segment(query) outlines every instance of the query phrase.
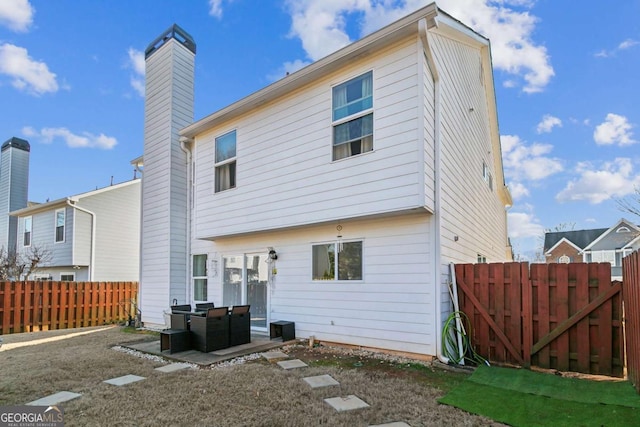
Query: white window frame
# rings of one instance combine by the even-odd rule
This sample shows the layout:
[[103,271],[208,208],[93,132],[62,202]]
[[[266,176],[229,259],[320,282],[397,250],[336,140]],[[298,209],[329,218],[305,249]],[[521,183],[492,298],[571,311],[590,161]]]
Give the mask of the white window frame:
[[[311,278],[313,282],[351,283],[363,282],[365,275],[365,246],[364,239],[350,239],[352,240],[336,241],[315,242],[311,244]],[[361,263],[360,279],[350,279],[338,278],[340,253],[343,251],[338,248],[350,243],[360,243],[361,245],[360,259]],[[314,278],[314,247],[324,245],[334,245],[334,273],[333,278]]]
[[[215,137],[214,145],[214,188],[215,194],[236,188],[237,184],[237,130],[235,129]],[[218,161],[217,156],[217,145],[219,140],[232,134],[234,135],[234,148],[235,154],[231,157]],[[221,184],[218,175],[218,170],[223,167],[230,166],[232,162],[234,164],[233,185],[229,182],[229,187],[221,188]]]
[[483,178],[485,182],[487,182],[489,189],[493,191],[493,178],[488,166],[486,162],[483,161]]
[[614,232],[619,233],[629,233],[631,231],[628,227],[624,226],[621,226]]
[[563,264],[568,264],[571,262],[571,258],[570,257],[566,255],[563,255],[558,258],[557,262]]
[[591,262],[596,263],[609,262],[613,267],[617,266],[616,259],[616,250],[600,250],[598,251],[591,251]]
[[[362,155],[374,151],[374,123],[374,105],[375,95],[373,85],[374,79],[373,70],[369,70],[340,83],[332,86],[331,93],[332,136],[331,141],[332,162]],[[336,159],[335,129],[340,125],[357,120],[371,115],[371,134],[368,134],[360,138],[361,141],[370,136],[371,140],[371,146],[369,150],[362,149],[360,153],[352,154],[342,157]],[[366,76],[369,73],[371,80],[371,107],[360,110],[342,117],[336,118],[334,116],[335,112],[334,103],[335,91],[339,88],[353,82]],[[356,140],[351,140],[340,144],[341,145],[349,144]]]
[[[59,209],[55,210],[54,215],[54,243],[63,243],[65,242],[66,226],[66,208],[61,208],[63,209]],[[62,229],[62,240],[57,240],[58,234],[57,230],[58,228],[58,213],[62,213],[63,222]]]
[[[33,232],[32,234],[33,226],[33,220],[32,216],[28,216],[23,218],[23,238],[22,243],[24,247],[31,247]],[[28,242],[26,245],[25,242],[27,239],[27,232],[28,234]],[[26,227],[28,223],[29,227]]]
[[477,256],[477,263],[480,264],[486,264],[487,262],[487,257],[484,255],[480,253],[478,253]]
[[[207,301],[208,295],[208,264],[209,260],[208,254],[192,254],[192,277],[193,295],[194,301],[203,302]],[[204,256],[204,275],[195,276],[195,259],[200,256]],[[196,299],[196,280],[204,280],[204,287],[205,299]]]
[[[60,281],[65,281],[75,282],[76,280],[76,276],[75,272],[61,272],[60,275]],[[64,280],[63,277],[64,276],[70,276],[73,278],[70,280]]]

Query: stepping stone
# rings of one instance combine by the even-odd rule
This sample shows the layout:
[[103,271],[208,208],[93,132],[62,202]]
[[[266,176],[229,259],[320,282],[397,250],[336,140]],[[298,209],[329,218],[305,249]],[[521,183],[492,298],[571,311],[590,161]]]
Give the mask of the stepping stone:
[[317,388],[330,386],[339,385],[339,382],[334,379],[329,375],[319,375],[321,376],[306,377],[302,379],[313,388]]
[[62,391],[33,401],[25,404],[31,406],[52,406],[77,398],[81,396],[81,394],[71,392],[67,391]]
[[173,363],[160,367],[154,369],[156,370],[165,373],[169,373],[189,368],[191,367],[191,365],[184,363]]
[[280,351],[274,351],[272,352],[268,352],[262,353],[262,356],[269,361],[275,359],[286,359],[290,357],[285,353]]
[[277,362],[278,365],[284,369],[288,370],[298,368],[306,367],[309,366],[302,361],[298,359],[293,359],[295,360],[289,360],[281,361]]
[[102,381],[109,384],[118,386],[122,386],[135,382],[140,381],[145,379],[146,378],[142,377],[134,375],[127,375],[119,377],[108,380]]
[[371,406],[354,395],[350,395],[346,397],[338,397],[323,399],[327,403],[337,411],[341,412],[364,408]]
[[411,427],[410,425],[404,422],[393,422],[389,423],[376,425],[371,425],[368,427]]

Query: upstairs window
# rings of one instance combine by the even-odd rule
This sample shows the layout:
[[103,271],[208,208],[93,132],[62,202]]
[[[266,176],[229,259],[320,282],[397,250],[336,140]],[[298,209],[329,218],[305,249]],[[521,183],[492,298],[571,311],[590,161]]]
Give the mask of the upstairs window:
[[489,187],[490,190],[493,190],[493,180],[492,175],[487,164],[483,161],[483,178]]
[[236,132],[235,130],[215,139],[215,192],[219,192],[236,187]]
[[478,253],[477,256],[477,263],[479,264],[483,264],[487,263],[487,259],[485,255]]
[[312,276],[313,280],[362,280],[363,275],[362,258],[363,241],[356,241],[354,242],[340,242],[312,245]]
[[65,209],[55,210],[55,242],[64,242],[65,238]]
[[27,247],[31,245],[32,222],[32,218],[33,217],[29,216],[24,218],[24,227],[23,242],[23,246]]
[[373,92],[372,71],[334,87],[332,92],[333,138],[333,161],[367,152],[373,151]]

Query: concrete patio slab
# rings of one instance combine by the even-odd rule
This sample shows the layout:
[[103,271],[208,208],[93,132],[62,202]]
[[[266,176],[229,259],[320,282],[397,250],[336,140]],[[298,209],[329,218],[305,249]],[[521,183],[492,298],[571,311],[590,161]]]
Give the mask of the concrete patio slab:
[[146,353],[160,356],[165,359],[205,366],[254,353],[259,353],[281,347],[284,345],[281,341],[271,341],[268,336],[252,334],[250,343],[225,349],[224,354],[219,354],[220,351],[204,353],[194,349],[170,354],[167,349],[164,352],[160,350],[160,340],[149,341],[134,343],[123,343],[121,346]]
[[345,397],[337,397],[324,399],[324,401],[336,410],[336,411],[341,412],[359,409],[366,408],[371,406],[354,395],[350,395]]
[[276,359],[286,359],[290,357],[285,353],[280,351],[271,351],[269,352],[262,353],[262,357],[270,361]]
[[185,369],[190,368],[192,365],[184,363],[173,363],[160,367],[154,369],[156,370],[165,373],[169,373]]
[[332,386],[339,385],[339,382],[337,381],[329,375],[325,373],[325,375],[316,376],[303,378],[303,380],[313,388],[318,388]]
[[309,366],[302,361],[298,359],[293,359],[295,360],[286,360],[277,362],[278,365],[282,368],[287,370],[292,369],[305,367]]
[[134,375],[127,375],[119,377],[103,381],[104,382],[109,384],[118,386],[122,386],[135,382],[140,381],[145,379],[145,377],[142,377]]
[[411,427],[410,425],[404,422],[393,422],[389,423],[376,425],[371,425],[368,427]]
[[52,406],[83,396],[80,394],[67,391],[63,391],[35,400],[25,404],[31,406]]

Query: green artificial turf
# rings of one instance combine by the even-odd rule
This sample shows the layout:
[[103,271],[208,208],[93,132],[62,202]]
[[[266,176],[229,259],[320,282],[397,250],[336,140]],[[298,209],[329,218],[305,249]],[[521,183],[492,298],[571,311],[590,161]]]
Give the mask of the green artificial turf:
[[640,426],[640,397],[632,386],[626,382],[594,381],[562,377],[520,369],[479,367],[470,378],[439,400],[440,402],[514,426]]

